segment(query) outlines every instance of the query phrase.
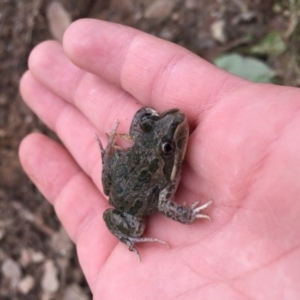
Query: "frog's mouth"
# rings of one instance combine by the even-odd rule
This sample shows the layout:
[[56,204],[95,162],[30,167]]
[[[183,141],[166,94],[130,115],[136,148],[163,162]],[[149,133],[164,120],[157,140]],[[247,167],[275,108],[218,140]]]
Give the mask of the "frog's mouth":
[[183,117],[183,121],[178,125],[174,133],[173,138],[174,143],[175,142],[176,146],[174,158],[173,166],[170,179],[173,181],[177,177],[179,170],[180,172],[181,165],[185,155],[187,146],[187,142],[189,133],[189,129],[188,125],[187,120],[184,115],[180,113]]
[[170,109],[160,114],[161,119],[162,118],[166,115],[170,114],[174,114],[180,111],[179,110],[178,108],[172,108],[174,109]]
[[169,122],[165,121],[168,125],[168,130],[166,134],[163,139],[163,142],[167,141],[174,149],[173,155],[168,155],[164,156],[166,170],[165,174],[169,177],[171,181],[174,181],[178,175],[183,160],[185,155],[187,144],[188,137],[189,133],[189,129],[187,119],[183,113],[178,109],[171,109],[160,115],[160,119],[169,119]]

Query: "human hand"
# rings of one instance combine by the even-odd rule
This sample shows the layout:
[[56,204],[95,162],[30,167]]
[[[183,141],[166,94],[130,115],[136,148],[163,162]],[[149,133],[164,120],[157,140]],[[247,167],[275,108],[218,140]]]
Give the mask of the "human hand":
[[[25,171],[54,207],[69,235],[76,244],[80,262],[95,299],[141,299],[203,299],[300,299],[300,254],[299,249],[300,225],[300,140],[300,89],[253,83],[226,73],[179,46],[124,26],[95,20],[81,20],[72,24],[65,34],[63,45],[53,41],[44,42],[34,49],[29,60],[29,70],[21,80],[21,92],[26,103],[59,136],[65,147],[40,134],[31,134],[24,139],[20,147],[20,158]],[[101,181],[102,164],[97,143],[94,137],[96,131],[104,142],[106,133],[111,130],[116,119],[120,121],[119,132],[127,132],[133,115],[142,106],[149,106],[161,111],[176,107],[184,111],[189,120],[191,133],[179,188],[176,195],[176,201],[192,203],[196,201],[203,203],[212,199],[215,203],[206,211],[213,221],[201,220],[189,226],[180,224],[158,214],[149,219],[146,235],[168,241],[172,249],[156,244],[138,245],[142,260],[141,264],[127,247],[110,234],[103,221],[102,214],[109,206],[103,192]]]

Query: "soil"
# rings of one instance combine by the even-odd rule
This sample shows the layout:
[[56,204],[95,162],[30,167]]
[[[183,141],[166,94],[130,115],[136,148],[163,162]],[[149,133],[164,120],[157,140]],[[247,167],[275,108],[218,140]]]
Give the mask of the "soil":
[[[51,205],[46,201],[23,171],[18,160],[18,146],[23,137],[31,132],[38,131],[57,139],[54,133],[49,130],[24,104],[18,92],[18,86],[20,78],[26,69],[28,56],[33,47],[44,40],[53,38],[50,32],[47,17],[47,11],[50,0],[0,0],[0,299],[91,299],[92,297],[77,260],[75,248],[64,233]],[[244,0],[214,0],[210,1],[200,0],[110,0],[70,0],[61,2],[73,21],[83,17],[92,17],[128,25],[181,45],[211,62],[219,54],[229,51],[243,53],[250,47],[256,44],[272,30],[277,30],[287,46],[285,52],[276,56],[262,54],[259,58],[274,69],[278,76],[278,82],[285,85],[300,86],[300,61],[299,56],[300,34],[297,28],[300,12],[300,1]],[[54,287],[42,283],[47,269],[51,271],[49,276],[54,276]],[[9,270],[18,270],[12,275],[8,275],[5,266],[12,262],[14,266]]]

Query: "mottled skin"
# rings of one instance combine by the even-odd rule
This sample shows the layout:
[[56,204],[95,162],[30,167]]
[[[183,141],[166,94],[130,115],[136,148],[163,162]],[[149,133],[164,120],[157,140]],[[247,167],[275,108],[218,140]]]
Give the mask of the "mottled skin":
[[[200,213],[202,209],[206,208],[211,202],[207,203],[200,207],[195,202],[191,207],[179,205],[172,201],[180,179],[180,171],[188,140],[188,124],[185,115],[177,109],[172,109],[160,114],[151,108],[144,107],[135,114],[130,129],[129,136],[117,134],[118,121],[110,134],[107,147],[104,149],[99,139],[98,140],[101,151],[103,164],[102,179],[105,194],[109,196],[109,203],[116,208],[107,209],[103,216],[109,230],[140,257],[133,243],[142,242],[158,242],[168,245],[164,241],[154,238],[142,237],[146,224],[146,217],[159,211],[168,217],[184,224],[190,224],[198,218],[208,218],[208,216]],[[133,146],[123,150],[114,143],[117,136],[124,138],[125,137],[133,142]]]

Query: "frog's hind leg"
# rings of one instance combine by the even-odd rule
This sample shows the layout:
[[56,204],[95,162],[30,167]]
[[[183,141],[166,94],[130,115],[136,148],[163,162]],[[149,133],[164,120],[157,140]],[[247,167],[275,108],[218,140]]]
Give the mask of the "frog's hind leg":
[[125,212],[123,212],[117,209],[107,209],[103,215],[104,220],[108,228],[112,234],[116,236],[119,240],[128,246],[130,251],[133,251],[137,256],[140,261],[141,259],[140,254],[134,245],[135,243],[150,242],[156,242],[161,243],[169,247],[169,246],[166,242],[156,238],[145,237],[141,237],[144,232],[145,228],[145,221],[143,218],[139,218],[131,215]]

